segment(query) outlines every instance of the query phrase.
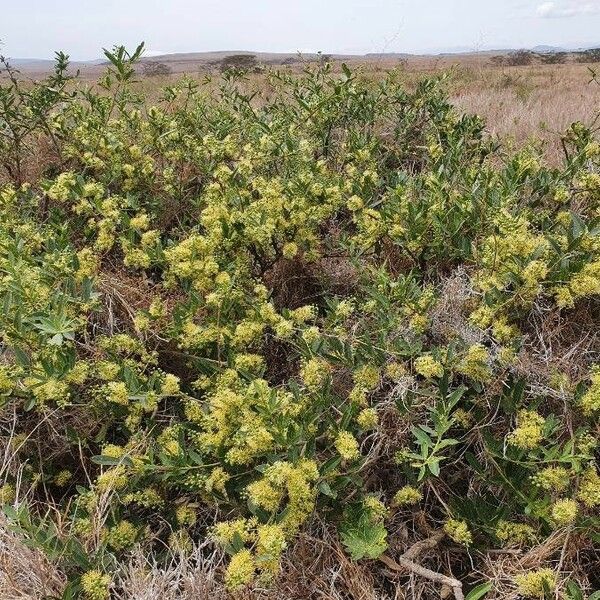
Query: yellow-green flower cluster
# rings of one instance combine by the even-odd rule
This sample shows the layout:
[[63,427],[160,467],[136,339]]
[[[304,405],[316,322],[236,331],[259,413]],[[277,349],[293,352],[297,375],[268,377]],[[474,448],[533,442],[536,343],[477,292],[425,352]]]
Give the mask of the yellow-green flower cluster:
[[357,423],[361,429],[365,430],[376,429],[378,422],[378,414],[376,408],[366,408],[361,410],[357,417]]
[[444,372],[444,368],[442,364],[430,355],[424,355],[415,359],[414,366],[417,373],[427,378],[438,378],[443,376]]
[[398,506],[408,506],[416,504],[422,500],[423,496],[421,491],[411,486],[407,485],[399,489],[395,494],[393,499],[393,503]]
[[64,469],[55,475],[53,480],[54,484],[59,487],[63,487],[69,483],[73,476],[72,472],[66,469]]
[[106,532],[104,536],[104,540],[110,547],[116,551],[119,551],[127,548],[133,545],[138,534],[138,528],[136,527],[130,522],[126,520],[122,520],[117,524],[110,528]]
[[262,477],[246,487],[248,497],[253,503],[267,511],[273,512],[279,508],[282,502],[286,498],[286,512],[281,524],[288,534],[293,534],[310,515],[313,509],[316,498],[316,491],[314,484],[319,475],[316,463],[307,459],[295,464],[280,461],[273,464],[266,469]]
[[536,412],[529,410],[522,410],[518,412],[517,421],[517,427],[508,435],[508,442],[512,445],[525,450],[530,450],[539,446],[543,438],[543,427],[545,423],[545,419]]
[[481,344],[474,344],[468,348],[467,353],[457,367],[457,371],[476,381],[487,381],[491,375],[489,365],[490,358],[488,350]]
[[81,578],[81,589],[86,600],[108,600],[110,596],[109,588],[111,581],[110,576],[94,569],[83,574]]
[[303,382],[309,391],[314,392],[319,391],[326,381],[330,370],[329,365],[324,360],[316,358],[310,358],[302,367],[300,374]]
[[353,461],[360,457],[360,452],[358,443],[355,437],[349,431],[342,431],[336,436],[334,444],[337,451],[344,460],[349,461]]
[[388,515],[388,510],[384,503],[380,499],[373,495],[368,495],[363,499],[362,503],[363,507],[368,513],[371,519],[376,521],[378,520],[382,520]]
[[517,546],[528,545],[534,542],[536,537],[534,529],[530,526],[526,524],[500,520],[496,526],[495,533],[496,537],[506,546]]
[[568,525],[574,522],[577,517],[579,510],[578,503],[574,500],[566,498],[558,500],[552,505],[551,512],[551,516],[555,523],[556,523],[560,526]]
[[583,504],[590,508],[593,508],[600,505],[600,476],[594,467],[589,467],[581,479],[578,492],[577,497]]
[[547,593],[552,593],[556,586],[556,577],[554,572],[548,568],[541,569],[518,575],[514,578],[517,588],[519,594],[527,598],[531,598],[543,600]]
[[96,486],[99,492],[105,492],[121,490],[125,488],[129,481],[125,467],[121,465],[116,466],[108,469],[99,475],[96,480]]
[[16,492],[14,486],[8,483],[4,483],[0,488],[0,504],[12,504],[15,500],[16,496]]
[[147,487],[147,488],[126,494],[123,498],[123,502],[126,504],[136,504],[141,507],[150,509],[154,509],[162,507],[164,503],[163,499],[158,491],[152,487]]
[[256,568],[255,560],[249,549],[243,549],[233,555],[227,567],[225,575],[225,582],[227,587],[233,591],[248,584],[254,579]]
[[129,392],[125,383],[123,382],[111,381],[106,384],[106,397],[108,401],[117,404],[123,405],[127,405],[129,401]]
[[225,521],[217,523],[212,530],[213,538],[223,545],[232,544],[236,537],[245,543],[249,543],[254,539],[254,535],[253,531],[257,524],[255,520],[248,520],[244,518],[240,518],[232,521]]
[[267,408],[276,406],[281,415],[293,416],[298,414],[301,406],[292,395],[282,390],[273,390],[266,381],[259,379],[252,380],[249,384],[244,384],[239,378],[237,372],[232,370],[222,384],[209,397],[207,412],[197,411],[193,403],[187,404],[187,415],[190,420],[198,423],[203,428],[196,438],[200,448],[206,450],[226,449],[227,463],[234,465],[247,464],[257,456],[275,448],[276,435],[279,431],[277,423],[268,418]]
[[189,554],[193,549],[193,541],[188,532],[184,529],[180,529],[170,533],[168,540],[169,549],[176,553]]
[[581,399],[580,403],[584,414],[589,415],[600,411],[600,367],[595,365],[590,374],[591,384]]
[[374,389],[379,384],[380,376],[379,369],[371,365],[363,365],[354,372],[353,377],[355,385],[356,386],[367,391]]
[[289,533],[282,524],[259,524],[256,519],[245,519],[241,518],[233,521],[223,522],[216,525],[213,530],[213,537],[222,545],[226,547],[241,542],[247,545],[251,545],[251,548],[237,548],[226,573],[226,584],[232,589],[236,589],[251,582],[257,573],[260,574],[261,579],[268,581],[276,574],[279,569],[281,556],[287,545]]
[[449,537],[455,542],[469,546],[473,541],[472,535],[466,522],[461,520],[449,519],[444,525],[444,530]]
[[569,485],[570,477],[569,472],[566,468],[558,466],[559,467],[547,467],[538,472],[533,478],[533,482],[541,488],[547,491],[560,493],[567,489]]
[[195,524],[196,520],[196,511],[191,507],[185,504],[183,504],[176,507],[175,514],[177,522],[180,525],[189,527]]
[[263,575],[268,577],[278,572],[281,556],[287,545],[286,534],[284,528],[278,524],[266,524],[257,526],[257,534],[256,549],[257,561]]
[[[478,276],[477,283],[483,291],[496,289],[503,290],[512,282],[515,272],[520,273],[526,288],[536,285],[545,275],[546,268],[543,262],[538,258],[530,260],[531,256],[535,254],[543,256],[547,251],[548,243],[544,237],[532,231],[531,225],[524,215],[515,216],[505,212],[499,215],[495,221],[497,232],[486,240],[481,249],[480,263],[484,268]],[[530,300],[531,289],[526,291],[527,300]]]
[[175,396],[180,392],[179,379],[178,377],[172,374],[166,374],[161,386],[161,394],[168,396]]

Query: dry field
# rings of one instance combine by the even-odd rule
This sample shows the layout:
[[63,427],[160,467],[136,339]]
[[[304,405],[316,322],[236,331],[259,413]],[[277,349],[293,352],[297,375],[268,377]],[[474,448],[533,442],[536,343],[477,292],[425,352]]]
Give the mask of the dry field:
[[486,120],[490,132],[520,144],[528,140],[540,139],[548,143],[548,154],[556,159],[561,154],[560,135],[573,121],[581,121],[589,125],[596,120],[600,106],[600,85],[590,81],[592,76],[586,65],[562,65],[515,67],[457,67],[453,79],[453,101],[462,109],[482,115]]
[[[486,55],[478,57],[467,56],[420,59],[412,59],[400,68],[409,82],[437,73],[448,73],[452,101],[460,110],[481,115],[486,121],[489,132],[502,138],[505,144],[544,143],[549,157],[554,163],[562,157],[561,135],[572,122],[581,121],[588,125],[595,122],[600,111],[600,85],[592,80],[591,65],[569,63],[561,65],[535,65],[512,67],[492,65]],[[397,68],[397,64],[365,64],[365,73],[376,75],[384,68]]]

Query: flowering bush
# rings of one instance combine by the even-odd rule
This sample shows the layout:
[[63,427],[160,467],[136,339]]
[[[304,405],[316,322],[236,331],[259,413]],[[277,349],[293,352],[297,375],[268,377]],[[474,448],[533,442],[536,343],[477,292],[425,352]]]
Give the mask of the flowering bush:
[[[0,189],[0,397],[6,413],[17,416],[3,438],[13,457],[3,472],[2,500],[13,527],[63,565],[73,593],[90,599],[110,597],[110,572],[133,544],[182,552],[207,537],[232,556],[223,579],[231,589],[277,578],[281,558],[315,513],[333,524],[352,558],[378,558],[392,544],[396,530],[385,525],[418,518],[423,536],[433,527],[445,533],[467,586],[483,582],[460,557],[470,551],[535,545],[563,530],[577,540],[582,558],[598,543],[600,484],[596,461],[599,402],[600,347],[594,332],[600,324],[600,146],[589,129],[577,123],[565,134],[565,165],[550,168],[533,146],[510,155],[486,136],[480,118],[458,114],[447,101],[442,80],[423,80],[410,92],[391,74],[377,84],[345,69],[340,76],[324,65],[298,74],[270,72],[261,96],[247,91],[253,84],[238,73],[226,73],[217,88],[183,79],[152,105],[136,88],[134,65],[141,52],[108,51],[111,66],[97,88],[55,81],[52,109],[30,104],[50,83],[25,91],[24,107],[0,104],[0,133],[8,135],[25,110],[39,111],[37,135],[54,141],[44,173],[25,182],[25,154]],[[534,598],[557,585],[555,572],[544,569],[516,575],[514,589]],[[2,87],[2,98],[21,94],[17,79]],[[15,488],[29,489],[26,503]]]

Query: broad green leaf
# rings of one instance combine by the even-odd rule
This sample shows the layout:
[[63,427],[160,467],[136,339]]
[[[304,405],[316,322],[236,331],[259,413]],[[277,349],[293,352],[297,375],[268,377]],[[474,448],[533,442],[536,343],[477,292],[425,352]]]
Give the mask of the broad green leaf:
[[492,581],[487,583],[481,584],[472,589],[466,596],[464,600],[479,600],[485,597],[490,590],[491,590],[493,586]]

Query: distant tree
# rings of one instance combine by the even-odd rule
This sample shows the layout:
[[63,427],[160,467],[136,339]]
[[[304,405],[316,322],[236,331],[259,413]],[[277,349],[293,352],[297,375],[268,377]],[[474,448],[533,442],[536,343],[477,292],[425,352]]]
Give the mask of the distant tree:
[[246,70],[244,71],[255,70],[258,68],[258,63],[256,55],[250,54],[239,54],[235,55],[229,55],[222,59],[220,63],[220,67],[221,73],[231,69]]
[[534,53],[528,50],[523,49],[512,52],[506,56],[506,63],[510,66],[523,66],[530,65],[533,61],[534,57]]
[[580,52],[576,52],[576,58],[577,62],[582,63],[593,63],[600,62],[600,48],[593,48],[595,49],[590,49]]
[[506,62],[506,57],[503,55],[495,55],[490,58],[490,61],[492,65],[497,66],[502,66],[507,63]]
[[167,64],[160,62],[148,62],[143,64],[143,68],[144,74],[147,77],[166,76],[172,74],[172,69]]
[[549,52],[547,53],[542,53],[538,55],[542,63],[547,64],[564,64],[566,61],[568,56],[567,52]]

